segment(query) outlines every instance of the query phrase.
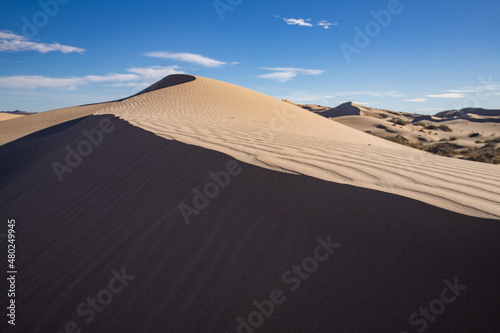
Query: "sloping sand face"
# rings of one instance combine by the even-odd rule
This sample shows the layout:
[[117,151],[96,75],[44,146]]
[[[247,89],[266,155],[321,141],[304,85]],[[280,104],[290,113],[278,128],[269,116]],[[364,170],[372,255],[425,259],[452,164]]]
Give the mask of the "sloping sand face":
[[17,118],[24,117],[24,115],[13,114],[5,113],[0,113],[0,122],[3,121]]
[[[500,225],[495,221],[465,216],[397,195],[269,170],[240,161],[228,181],[219,179],[224,186],[201,207],[194,189],[205,192],[207,184],[216,183],[211,174],[218,174],[236,161],[226,154],[162,138],[117,118],[105,115],[79,118],[33,134],[0,147],[0,211],[3,217],[16,219],[17,266],[16,299],[17,320],[15,330],[2,319],[0,332],[145,332],[238,332],[414,332],[425,327],[430,332],[493,332],[500,326],[498,268],[500,264]],[[94,131],[92,151],[60,182],[52,167],[54,161],[66,163],[68,147],[85,152],[83,142],[91,139],[84,134],[98,128],[106,131],[101,140]],[[179,208],[181,204],[199,208],[199,213],[190,215],[188,225]],[[0,307],[8,307],[7,297],[0,297]],[[1,255],[0,267],[6,267],[7,255]],[[7,291],[6,279],[1,279],[0,289]],[[426,316],[418,312],[420,308],[429,309]]]
[[269,169],[294,174],[308,175],[319,179],[397,194],[456,212],[479,217],[500,219],[500,170],[498,166],[439,157],[380,139],[324,118],[297,107],[251,90],[207,78],[197,77],[193,80],[177,74],[156,89],[110,105],[100,110],[95,114],[113,114],[135,125],[164,138],[206,148],[227,154],[241,161]]

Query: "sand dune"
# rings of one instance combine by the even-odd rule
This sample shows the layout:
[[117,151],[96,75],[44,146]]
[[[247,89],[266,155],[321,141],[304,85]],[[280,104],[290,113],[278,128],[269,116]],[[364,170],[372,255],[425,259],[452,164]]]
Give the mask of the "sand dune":
[[17,118],[24,117],[23,115],[12,114],[6,113],[0,113],[0,121],[3,121]]
[[[498,272],[500,261],[499,186],[499,172],[497,166],[437,157],[383,140],[258,93],[219,81],[183,75],[167,77],[141,93],[121,101],[50,111],[0,123],[0,211],[4,219],[16,219],[16,263],[19,271],[16,282],[16,327],[0,322],[0,332],[238,332],[417,332],[495,332],[500,325]],[[420,309],[433,307],[433,316],[425,318]],[[0,256],[0,267],[7,267],[7,256]],[[6,298],[0,298],[0,306],[7,307]],[[0,290],[8,288],[4,278]]]
[[71,107],[32,114],[27,117],[26,116],[16,117],[16,119],[11,119],[7,122],[0,122],[0,146],[31,134],[69,121],[88,116],[100,109],[108,105],[110,103],[99,103],[88,105]]
[[[298,104],[285,100],[286,102],[361,131],[383,138],[397,138],[399,142],[420,147],[420,149],[433,151],[433,147],[445,144],[447,148],[452,150],[457,158],[475,160],[492,163],[496,160],[491,155],[496,155],[497,165],[500,160],[500,150],[494,151],[487,144],[491,141],[498,142],[500,133],[500,110],[488,110],[477,108],[468,108],[460,110],[446,111],[433,115],[425,115],[377,109],[355,104],[351,102],[345,103],[333,108],[318,105]],[[477,149],[483,150],[482,158],[477,158]]]
[[[235,160],[229,155],[163,138],[109,115],[80,118],[48,128],[0,147],[0,208],[3,218],[16,218],[17,254],[17,323],[14,329],[1,320],[0,328],[2,332],[118,332],[388,332],[415,331],[426,326],[428,332],[493,332],[500,326],[498,298],[500,294],[497,269],[500,264],[500,225],[495,221],[465,216],[396,195],[325,181],[312,177],[278,172],[242,162],[238,166],[241,170],[187,225],[178,208],[182,202],[193,207],[194,189],[202,189],[212,180],[209,173],[222,171]],[[242,136],[241,125],[234,119],[223,121],[220,109],[208,106],[207,111],[215,117],[188,118],[180,103],[173,109],[164,109],[160,99],[159,106],[143,119],[156,115],[155,122],[199,142],[203,132],[213,145],[225,142],[232,148],[250,138],[270,155],[264,159],[274,167],[284,165],[276,154],[275,145],[298,160],[299,153],[305,163],[318,164],[317,156],[306,158],[306,153],[324,150],[326,170],[334,163],[362,163],[390,169],[387,152],[379,159],[361,148],[363,136],[351,151],[345,146],[335,162],[328,157],[332,150],[328,140],[318,148],[319,133],[301,134],[293,141],[293,133],[278,133],[266,142],[255,136]],[[66,146],[76,149],[86,137],[83,133],[100,127],[104,118],[109,120],[108,132],[88,156],[60,183],[52,167],[54,161],[64,162],[67,156]],[[461,288],[444,294],[451,302],[432,322],[417,314],[420,307],[428,307],[441,297],[442,291],[455,281]],[[154,106],[155,99],[149,98],[123,103],[130,115],[134,115],[133,104],[143,112]],[[428,174],[445,176],[444,162],[425,169]],[[268,303],[274,290],[282,292],[272,310]],[[470,178],[471,185],[484,177],[494,184],[494,177],[482,174]],[[160,110],[177,114],[170,126]],[[293,273],[293,265],[305,265],[309,273]],[[374,139],[373,146],[390,151],[385,142]],[[340,245],[328,251],[319,240]],[[312,260],[318,245],[323,262]],[[235,132],[234,137],[223,137],[217,124],[224,125],[225,135]],[[258,314],[256,304],[264,304],[267,315]],[[252,128],[256,115],[248,114],[248,127]],[[415,312],[420,323],[411,325],[409,319]],[[349,134],[351,129],[335,124],[341,133]],[[256,321],[253,329],[240,326],[251,321]],[[307,115],[311,124],[325,123]],[[93,298],[99,310],[92,310],[89,301]],[[1,267],[6,267],[6,255],[0,257]],[[188,122],[201,126],[190,131]],[[0,306],[6,308],[5,297],[1,297]],[[6,281],[2,278],[1,289],[6,290]],[[263,111],[260,116],[265,127],[265,115]],[[470,192],[486,190],[469,187]],[[285,146],[284,137],[292,140]]]
[[500,170],[498,166],[466,161],[449,159],[395,144],[332,121],[292,105],[244,88],[214,80],[200,77],[190,81],[183,75],[169,77],[158,89],[101,108],[96,114],[112,114],[161,137],[222,152],[244,162],[269,169],[294,174],[308,175],[319,179],[397,194],[456,212],[479,217],[500,219]]

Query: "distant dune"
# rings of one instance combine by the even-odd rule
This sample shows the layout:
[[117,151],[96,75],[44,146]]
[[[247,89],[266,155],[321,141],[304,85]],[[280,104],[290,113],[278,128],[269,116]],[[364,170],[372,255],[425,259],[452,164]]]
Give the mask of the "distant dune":
[[15,111],[0,111],[0,121],[2,121],[16,118],[24,116],[33,114],[34,113],[23,111],[17,110]]
[[9,122],[0,124],[0,145],[16,140],[30,134],[44,130],[51,131],[54,126],[76,119],[86,117],[90,115],[97,110],[104,107],[107,103],[100,103],[102,104],[97,104],[64,108],[50,111],[31,114],[28,118],[23,116],[17,119],[11,119]]
[[376,136],[393,140],[400,143],[443,155],[452,155],[458,158],[500,164],[500,148],[496,146],[500,141],[500,110],[490,110],[471,108],[441,112],[435,115],[425,115],[400,112],[372,108],[355,104],[350,102],[342,104],[334,108],[317,105],[302,105],[286,100],[287,102],[356,129]]
[[12,119],[16,118],[23,117],[23,115],[14,114],[6,113],[0,113],[0,121],[3,121]]
[[[500,325],[500,291],[497,269],[500,265],[500,170],[498,166],[436,156],[387,141],[254,91],[207,78],[173,74],[133,97],[119,101],[48,111],[0,123],[0,210],[4,219],[16,219],[17,267],[16,332],[239,332],[414,332],[418,329],[433,332],[495,332]],[[12,331],[4,319],[0,324],[0,332]],[[1,267],[7,267],[6,255],[0,257]],[[7,307],[6,298],[0,298],[0,306]],[[5,278],[0,287],[7,290]]]

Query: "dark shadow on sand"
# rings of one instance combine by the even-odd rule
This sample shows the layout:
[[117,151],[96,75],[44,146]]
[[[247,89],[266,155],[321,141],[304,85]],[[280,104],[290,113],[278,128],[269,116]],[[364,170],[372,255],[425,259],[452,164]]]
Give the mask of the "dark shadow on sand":
[[[500,326],[500,287],[497,270],[500,265],[500,222],[465,216],[396,195],[267,170],[240,162],[242,170],[186,224],[179,210],[180,202],[193,207],[194,188],[201,189],[211,181],[210,172],[220,172],[233,158],[224,154],[161,138],[117,118],[113,119],[115,130],[60,184],[50,167],[51,160],[64,160],[66,145],[75,146],[81,139],[81,130],[95,128],[105,116],[90,116],[63,131],[39,140],[43,154],[30,155],[32,141],[12,143],[19,154],[26,154],[23,174],[13,174],[10,184],[0,188],[0,210],[5,218],[13,216],[17,219],[17,264],[21,268],[17,281],[17,332],[61,332],[71,320],[84,332],[237,332],[237,317],[246,318],[257,309],[253,302],[269,299],[271,292],[280,289],[286,298],[254,332],[415,332],[407,319],[441,295],[445,278],[468,287],[429,324],[428,332],[495,332]],[[318,237],[329,238],[342,245],[325,261],[300,281],[300,285],[294,292],[282,278],[283,273],[314,255]],[[87,316],[78,315],[76,308],[108,286],[114,269],[119,270],[136,277],[86,324]],[[0,290],[7,290],[6,279],[1,279]],[[5,319],[1,321],[0,330],[8,332]],[[1,268],[7,264],[5,255],[0,257]],[[1,297],[0,306],[6,308],[6,297]]]

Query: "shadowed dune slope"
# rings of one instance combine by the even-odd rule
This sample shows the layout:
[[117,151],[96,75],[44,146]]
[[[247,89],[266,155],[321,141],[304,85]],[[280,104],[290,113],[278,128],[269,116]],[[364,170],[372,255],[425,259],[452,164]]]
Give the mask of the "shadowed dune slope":
[[[58,130],[38,133],[0,147],[1,172],[0,207],[3,218],[16,218],[18,280],[16,332],[61,332],[70,321],[86,332],[237,332],[237,317],[247,318],[256,308],[253,302],[269,299],[272,291],[281,289],[284,297],[255,332],[385,332],[416,331],[407,321],[410,316],[440,296],[447,280],[466,286],[433,322],[427,322],[429,332],[493,332],[500,326],[499,287],[497,270],[500,264],[500,225],[495,221],[465,216],[396,195],[321,180],[314,177],[286,174],[239,162],[240,171],[186,224],[178,208],[180,202],[193,207],[193,188],[202,189],[211,182],[209,173],[222,171],[233,158],[225,154],[161,138],[117,118],[112,118],[112,131],[59,183],[51,166],[54,160],[63,163],[67,154],[65,146],[78,147],[85,138],[81,131],[97,128],[105,116],[90,116],[61,126]],[[320,236],[326,242],[330,235],[330,241],[341,245],[325,258],[326,250],[319,252],[324,261],[313,267],[314,261],[308,260],[308,273],[301,278],[286,272],[313,256]],[[122,289],[109,299],[105,291],[116,273],[123,270],[130,278]],[[90,298],[97,297],[107,303],[97,312],[84,305],[85,315],[79,315],[76,310]],[[0,331],[6,332],[6,318],[0,322]],[[1,267],[6,267],[6,256],[0,256]],[[6,280],[2,279],[0,290],[7,290]],[[283,282],[283,273],[295,282]],[[7,305],[3,296],[0,303],[4,310]],[[4,223],[0,232],[7,232]]]
[[187,76],[182,84],[169,84],[181,81],[182,75],[177,75],[156,87],[167,86],[110,105],[99,110],[96,114],[113,114],[161,137],[218,151],[250,164],[287,173],[308,175],[319,179],[362,187],[400,195],[453,211],[479,217],[500,219],[500,170],[498,166],[460,160],[452,160],[413,149],[381,139],[327,119],[290,104],[242,87],[206,78]]
[[166,88],[171,87],[185,83],[195,81],[196,77],[190,75],[178,74],[175,74],[167,76],[166,77],[138,93],[139,94],[133,95],[135,96],[150,92],[157,90]]

